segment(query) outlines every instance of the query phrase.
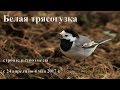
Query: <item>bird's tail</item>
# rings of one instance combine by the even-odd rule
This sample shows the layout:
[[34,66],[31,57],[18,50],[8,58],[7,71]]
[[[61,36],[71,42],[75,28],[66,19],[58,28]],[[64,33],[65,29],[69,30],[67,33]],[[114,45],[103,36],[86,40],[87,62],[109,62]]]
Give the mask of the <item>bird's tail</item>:
[[95,43],[101,44],[110,40],[112,40],[112,38],[106,38],[102,39],[95,41]]

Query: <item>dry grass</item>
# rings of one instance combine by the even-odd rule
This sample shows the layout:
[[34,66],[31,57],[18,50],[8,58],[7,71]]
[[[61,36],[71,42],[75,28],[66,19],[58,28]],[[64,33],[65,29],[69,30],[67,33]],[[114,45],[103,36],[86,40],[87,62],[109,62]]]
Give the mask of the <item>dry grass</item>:
[[[0,66],[0,70],[13,69],[21,70],[22,69],[27,69],[31,70],[44,68],[45,69],[55,69],[60,70],[56,73],[34,73],[14,74],[16,73],[10,74],[4,73],[6,78],[9,79],[22,79],[20,78],[26,79],[30,78],[41,79],[56,79],[54,78],[63,79],[115,79],[120,78],[119,61],[120,61],[120,30],[119,32],[120,17],[119,19],[120,12],[71,12],[73,11],[67,12],[35,12],[29,12],[25,13],[21,12],[13,11],[6,12],[8,11],[2,11],[4,12],[0,12],[0,19],[3,20],[3,19],[2,15],[8,13],[13,16],[24,16],[22,15],[31,16],[73,16],[82,17],[82,20],[77,23],[64,23],[60,24],[56,23],[44,23],[34,24],[30,22],[28,23],[1,23],[0,28],[0,61],[4,59],[21,59],[25,58],[38,59],[46,59],[46,58],[50,61],[47,63],[40,63],[34,62],[30,63],[26,62],[18,63],[8,63],[0,62]],[[69,64],[70,60],[66,58],[60,53],[58,49],[59,43],[58,33],[64,28],[69,28],[67,27],[71,27],[73,28],[78,32],[84,35],[88,35],[93,38],[96,39],[102,38],[106,36],[107,35],[102,32],[104,31],[108,31],[112,32],[112,34],[116,35],[115,39],[102,45],[98,47],[94,54],[92,55],[84,61],[83,61],[72,66]],[[108,19],[105,21],[104,15]],[[7,28],[7,26],[9,31],[8,33]],[[85,17],[83,16],[86,15]]]

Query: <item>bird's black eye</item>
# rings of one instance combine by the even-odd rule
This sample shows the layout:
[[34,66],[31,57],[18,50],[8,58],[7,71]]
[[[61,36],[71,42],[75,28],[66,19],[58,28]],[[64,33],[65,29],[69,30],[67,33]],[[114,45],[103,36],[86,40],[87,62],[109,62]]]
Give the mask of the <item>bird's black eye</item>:
[[66,38],[68,35],[65,35]]

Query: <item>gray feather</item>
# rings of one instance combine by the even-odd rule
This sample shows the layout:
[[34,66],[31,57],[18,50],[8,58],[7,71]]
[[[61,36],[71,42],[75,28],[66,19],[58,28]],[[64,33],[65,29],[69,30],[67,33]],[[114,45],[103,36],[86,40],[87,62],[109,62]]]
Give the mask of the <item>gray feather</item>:
[[81,46],[82,46],[86,43],[91,42],[91,40],[89,38],[85,36],[79,35],[79,38],[75,41],[75,45],[80,47]]

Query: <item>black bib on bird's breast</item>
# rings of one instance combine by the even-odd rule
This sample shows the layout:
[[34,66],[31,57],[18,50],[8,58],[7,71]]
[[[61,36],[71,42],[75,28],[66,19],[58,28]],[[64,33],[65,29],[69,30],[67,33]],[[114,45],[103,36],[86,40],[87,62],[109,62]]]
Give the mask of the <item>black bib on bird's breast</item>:
[[70,48],[72,47],[73,42],[70,42],[70,40],[62,39],[61,38],[61,42],[60,46],[63,51],[67,51],[71,49]]

